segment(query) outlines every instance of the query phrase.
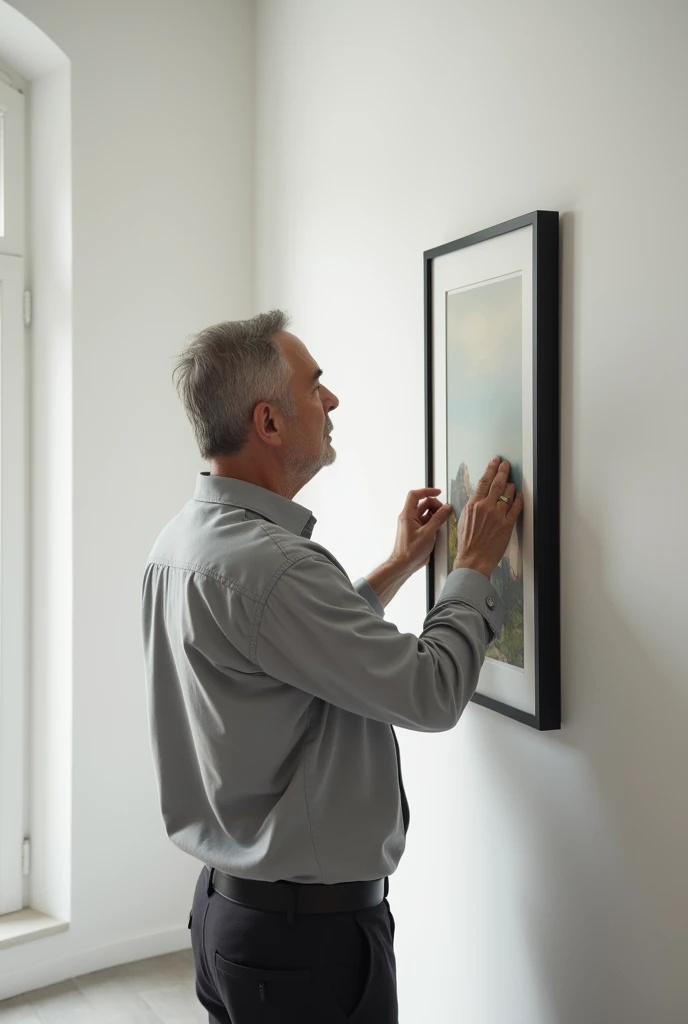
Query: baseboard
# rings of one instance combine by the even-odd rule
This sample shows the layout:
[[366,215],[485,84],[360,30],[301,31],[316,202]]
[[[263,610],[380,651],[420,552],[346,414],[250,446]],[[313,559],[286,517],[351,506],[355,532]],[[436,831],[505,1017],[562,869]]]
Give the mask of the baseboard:
[[31,963],[4,972],[0,970],[0,1000],[6,999],[75,977],[123,964],[190,948],[190,933],[186,927],[175,927],[161,932],[140,934],[121,942],[80,950],[73,950],[62,956],[42,959],[38,954],[38,946]]

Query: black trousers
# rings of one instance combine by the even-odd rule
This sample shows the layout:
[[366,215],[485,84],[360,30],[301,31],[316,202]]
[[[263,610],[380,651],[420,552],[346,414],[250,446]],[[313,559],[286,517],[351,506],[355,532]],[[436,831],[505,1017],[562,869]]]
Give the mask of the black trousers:
[[286,913],[258,910],[233,903],[209,887],[209,870],[204,867],[197,883],[190,920],[191,936],[196,972],[196,991],[201,1004],[208,1010],[210,1024],[368,1024],[398,1024],[396,966],[393,943],[395,925],[387,899],[375,907],[353,912],[325,914],[296,914],[290,924]]

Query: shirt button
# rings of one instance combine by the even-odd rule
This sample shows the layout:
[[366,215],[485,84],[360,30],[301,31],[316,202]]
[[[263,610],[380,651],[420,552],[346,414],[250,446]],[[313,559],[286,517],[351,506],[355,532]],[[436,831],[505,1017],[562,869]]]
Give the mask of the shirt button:
[[496,604],[495,599],[492,597],[488,597],[486,600],[487,607],[491,610],[495,609]]

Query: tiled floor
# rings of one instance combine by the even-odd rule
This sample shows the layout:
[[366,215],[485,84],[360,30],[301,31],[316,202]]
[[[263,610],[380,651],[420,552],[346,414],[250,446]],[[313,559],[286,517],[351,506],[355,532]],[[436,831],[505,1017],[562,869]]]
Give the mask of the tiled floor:
[[196,999],[194,988],[194,971],[191,951],[187,950],[93,973],[17,997],[0,1003],[0,1023],[5,1024],[207,1024],[208,1016]]

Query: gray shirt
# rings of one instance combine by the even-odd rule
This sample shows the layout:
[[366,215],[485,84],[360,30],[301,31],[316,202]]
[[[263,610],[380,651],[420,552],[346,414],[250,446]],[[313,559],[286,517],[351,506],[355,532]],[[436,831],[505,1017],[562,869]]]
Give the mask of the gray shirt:
[[181,849],[210,866],[244,878],[328,884],[385,877],[395,871],[404,850],[408,811],[403,791],[394,726],[431,733],[454,727],[475,689],[488,643],[501,628],[504,611],[488,579],[470,570],[453,570],[419,637],[402,633],[386,620],[378,598],[365,579],[353,584],[332,554],[310,539],[315,521],[308,509],[275,493],[235,479],[200,474],[194,497],[162,532],[151,553],[143,582],[143,633],[152,744],[163,817],[169,837]]

